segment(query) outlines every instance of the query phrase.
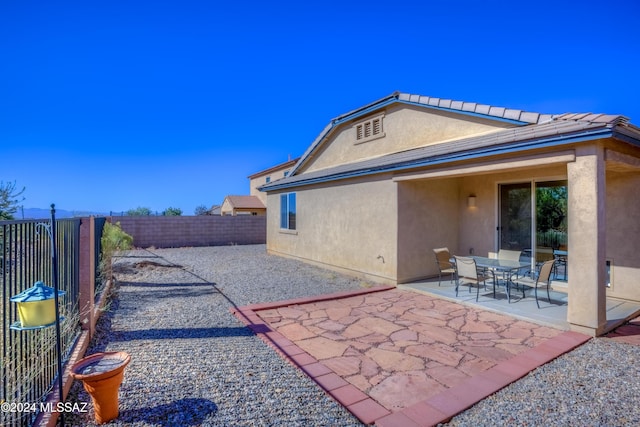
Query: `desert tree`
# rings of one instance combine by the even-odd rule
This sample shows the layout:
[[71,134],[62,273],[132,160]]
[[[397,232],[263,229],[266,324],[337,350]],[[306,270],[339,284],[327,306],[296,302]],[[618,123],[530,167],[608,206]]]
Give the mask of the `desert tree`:
[[194,213],[198,216],[210,215],[210,210],[204,205],[200,205],[196,207]]
[[17,211],[19,203],[25,199],[21,197],[25,190],[25,188],[17,189],[15,181],[5,183],[0,180],[0,220],[11,220],[15,219],[13,214]]

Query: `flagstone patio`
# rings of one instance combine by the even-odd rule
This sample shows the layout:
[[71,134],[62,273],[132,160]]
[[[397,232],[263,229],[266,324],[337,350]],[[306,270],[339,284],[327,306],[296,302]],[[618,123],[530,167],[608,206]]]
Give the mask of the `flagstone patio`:
[[587,341],[587,336],[526,321],[498,313],[415,292],[388,287],[379,287],[350,293],[240,307],[234,313],[285,357],[304,371],[363,422],[386,426],[432,425],[445,420],[528,373],[532,369]]

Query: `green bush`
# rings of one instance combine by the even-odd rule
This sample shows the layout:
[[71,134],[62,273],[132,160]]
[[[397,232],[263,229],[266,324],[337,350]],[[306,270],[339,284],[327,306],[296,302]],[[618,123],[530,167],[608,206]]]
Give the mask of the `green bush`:
[[109,222],[105,222],[101,242],[102,251],[101,249],[100,273],[103,280],[110,280],[112,277],[112,258],[115,252],[119,251],[128,250],[133,247],[133,237],[122,230],[119,221],[115,225]]
[[133,237],[122,230],[119,221],[114,225],[107,221],[104,225],[101,241],[102,249],[103,254],[107,253],[112,254],[116,251],[132,249],[133,243]]
[[181,216],[182,214],[182,210],[179,208],[169,207],[161,214],[164,216]]
[[136,207],[138,208],[128,210],[126,213],[127,216],[150,216],[152,213],[151,209],[146,207]]

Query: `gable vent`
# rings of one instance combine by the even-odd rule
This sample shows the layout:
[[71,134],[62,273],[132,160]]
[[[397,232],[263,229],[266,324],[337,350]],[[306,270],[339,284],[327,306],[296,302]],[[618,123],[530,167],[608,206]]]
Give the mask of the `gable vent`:
[[384,114],[371,118],[371,117],[364,121],[359,122],[354,125],[356,130],[356,143],[361,143],[375,139],[380,138],[386,136],[383,132],[383,120]]

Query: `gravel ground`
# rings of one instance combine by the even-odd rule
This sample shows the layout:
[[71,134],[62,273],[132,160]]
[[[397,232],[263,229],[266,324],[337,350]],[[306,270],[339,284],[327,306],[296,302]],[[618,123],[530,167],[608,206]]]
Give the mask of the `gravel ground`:
[[[114,270],[118,282],[108,311],[100,319],[98,331],[86,354],[102,351],[127,351],[132,357],[120,389],[120,417],[109,425],[143,426],[358,426],[363,425],[345,409],[325,394],[312,380],[284,360],[236,319],[228,310],[233,306],[355,289],[363,285],[360,281],[283,258],[266,255],[265,245],[237,246],[130,251],[115,261]],[[65,416],[65,425],[93,425],[93,411]],[[90,398],[77,380],[67,401],[89,402]]]
[[[264,245],[130,251],[116,260],[114,268],[118,282],[109,308],[100,319],[97,333],[87,353],[123,350],[132,355],[120,392],[120,417],[109,425],[146,426],[360,426],[358,420],[330,398],[311,380],[285,361],[241,324],[229,311],[229,307],[356,289],[370,285],[365,282],[292,260],[266,254]],[[640,368],[637,346],[597,338],[544,366],[452,419],[448,426],[568,426],[609,426],[640,425],[640,411],[637,404],[640,393]],[[82,414],[66,415],[67,425],[93,425],[93,411]],[[76,380],[68,401],[89,402],[90,398]]]
[[480,402],[468,410],[453,418],[447,425],[452,426],[576,426],[640,426],[640,365],[638,361],[638,346],[615,342],[605,338],[596,338],[530,373],[522,379]]

